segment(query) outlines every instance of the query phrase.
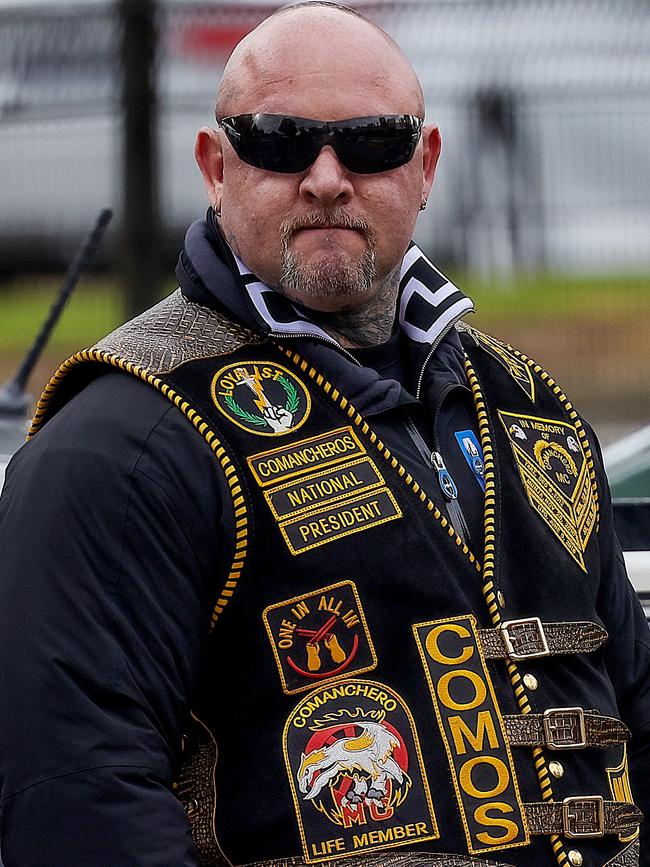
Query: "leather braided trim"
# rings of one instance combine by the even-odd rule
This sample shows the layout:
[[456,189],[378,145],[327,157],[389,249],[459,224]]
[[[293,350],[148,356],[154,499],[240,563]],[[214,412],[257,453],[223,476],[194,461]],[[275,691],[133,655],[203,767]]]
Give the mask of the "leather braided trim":
[[638,839],[632,842],[620,852],[606,863],[603,867],[639,867],[640,857],[640,844]]
[[[585,796],[578,798],[569,798],[562,802],[532,802],[524,805],[529,826],[530,833],[536,835],[562,834],[571,838],[585,838],[602,836],[602,834],[627,834],[634,832],[643,819],[643,814],[633,803],[614,801],[604,801],[593,796]],[[598,833],[597,822],[592,823],[590,817],[585,818],[586,814],[592,812],[591,808],[594,802],[600,800],[603,812],[601,829]],[[566,810],[577,816],[577,820],[566,818]],[[590,824],[595,830],[589,830]]]
[[[544,714],[505,715],[504,719],[509,741],[511,746],[543,746],[552,749],[591,747],[609,747],[623,743],[631,738],[631,732],[623,722],[615,718],[585,711],[582,717],[584,721],[584,743],[568,744],[557,747],[552,738],[547,737]],[[552,711],[561,715],[565,709],[557,708]]]
[[[469,856],[441,853],[415,852],[405,852],[398,855],[390,851],[384,854],[351,856],[344,859],[345,867],[512,867],[502,862],[497,862],[473,858]],[[305,862],[302,856],[284,859],[255,862],[244,865],[244,867],[314,867]],[[341,861],[324,860],[318,862],[318,867],[341,867]]]
[[[603,645],[608,637],[607,630],[595,623],[587,621],[545,622],[541,623],[548,647],[548,652],[534,655],[560,655],[593,652]],[[499,629],[480,629],[479,634],[486,658],[493,659],[500,659],[507,658],[508,654],[503,635],[503,627]],[[513,627],[510,631],[514,645],[516,633]],[[524,658],[527,654],[522,646],[520,658]]]
[[264,338],[215,311],[190,301],[178,289],[155,306],[121,326],[101,340],[94,349],[114,354],[143,368],[153,374],[164,374],[189,361],[224,355],[234,351],[244,345],[264,342]]

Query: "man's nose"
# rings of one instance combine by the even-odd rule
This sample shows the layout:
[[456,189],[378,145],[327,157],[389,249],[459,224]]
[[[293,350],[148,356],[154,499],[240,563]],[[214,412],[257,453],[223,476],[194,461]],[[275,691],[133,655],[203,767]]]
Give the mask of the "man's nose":
[[349,202],[354,195],[354,188],[348,172],[340,162],[335,152],[331,146],[327,145],[322,148],[317,158],[307,172],[300,185],[300,194],[312,202],[317,202],[325,206],[343,205]]

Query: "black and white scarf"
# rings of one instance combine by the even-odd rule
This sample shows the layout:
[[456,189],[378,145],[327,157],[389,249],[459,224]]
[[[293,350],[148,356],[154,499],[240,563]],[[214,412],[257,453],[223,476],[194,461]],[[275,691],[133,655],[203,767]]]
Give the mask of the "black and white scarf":
[[[400,274],[399,297],[399,325],[408,337],[418,343],[432,344],[466,313],[474,310],[473,302],[435,267],[416,244],[412,242],[403,260]],[[236,255],[235,260],[246,291],[261,328],[272,335],[310,335],[331,341],[332,337],[312,321],[288,299],[259,280]]]

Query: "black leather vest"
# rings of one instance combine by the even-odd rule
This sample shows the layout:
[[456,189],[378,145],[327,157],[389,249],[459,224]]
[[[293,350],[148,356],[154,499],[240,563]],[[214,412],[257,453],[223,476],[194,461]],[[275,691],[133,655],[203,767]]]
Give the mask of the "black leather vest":
[[[615,802],[629,800],[622,727],[601,651],[606,637],[595,607],[599,585],[598,492],[592,452],[579,419],[554,380],[522,355],[473,329],[461,331],[483,450],[485,485],[485,553],[480,564],[415,480],[395,459],[388,434],[383,442],[327,377],[288,347],[261,340],[207,310],[196,348],[186,326],[189,304],[176,298],[179,320],[162,341],[154,321],[117,335],[65,363],[38,408],[34,431],[73,389],[96,364],[111,364],[150,383],[172,400],[213,447],[216,471],[226,474],[232,497],[234,549],[232,567],[218,591],[205,664],[178,784],[204,863],[321,862],[389,852],[445,852],[529,867],[568,862],[569,852],[579,851],[587,865],[623,864],[636,857],[633,839],[639,817],[612,819]],[[559,780],[550,773],[550,762],[559,758],[565,771]]]

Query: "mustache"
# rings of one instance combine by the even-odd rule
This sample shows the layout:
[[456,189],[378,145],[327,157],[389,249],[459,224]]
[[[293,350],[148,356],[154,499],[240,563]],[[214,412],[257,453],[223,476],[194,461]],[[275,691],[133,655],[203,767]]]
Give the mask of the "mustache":
[[281,241],[286,245],[294,234],[303,229],[316,227],[323,228],[340,228],[357,230],[364,234],[370,245],[374,245],[375,237],[367,222],[361,218],[352,216],[342,208],[333,208],[335,209],[314,211],[288,218],[282,222],[280,229]]

